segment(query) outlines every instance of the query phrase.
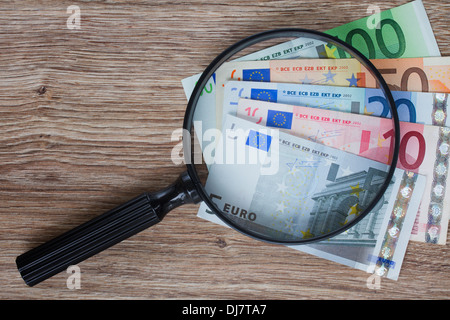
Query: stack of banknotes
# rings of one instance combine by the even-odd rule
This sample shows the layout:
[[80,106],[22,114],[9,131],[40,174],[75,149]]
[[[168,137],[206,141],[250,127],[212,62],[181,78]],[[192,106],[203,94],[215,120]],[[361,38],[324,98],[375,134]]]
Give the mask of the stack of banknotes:
[[[398,278],[408,242],[415,241],[439,245],[445,245],[449,219],[450,180],[448,155],[450,147],[450,121],[447,117],[448,95],[450,91],[450,57],[442,57],[421,0],[417,0],[380,13],[380,26],[388,25],[382,35],[397,40],[398,44],[387,48],[367,21],[374,17],[367,17],[327,31],[331,35],[347,41],[365,55],[383,75],[391,90],[400,117],[400,151],[395,180],[386,193],[378,223],[370,215],[345,233],[321,242],[305,245],[292,246],[292,248],[394,280]],[[227,128],[232,124],[256,130],[262,126],[271,126],[272,114],[295,115],[278,125],[282,134],[291,139],[306,139],[311,143],[342,150],[372,160],[383,161],[383,150],[389,150],[389,138],[379,139],[376,146],[368,145],[369,137],[381,137],[385,129],[392,125],[387,101],[369,73],[361,77],[361,64],[353,59],[340,59],[343,52],[327,50],[327,59],[319,59],[317,50],[295,50],[301,46],[292,41],[267,48],[223,65],[205,87],[197,107],[197,119],[203,121],[202,130],[209,128]],[[329,133],[322,122],[309,119],[340,119],[339,133],[346,139],[328,139]],[[181,80],[188,99],[200,74]],[[202,203],[197,216],[223,225]],[[325,72],[318,68],[303,68],[316,64],[339,67],[340,72]],[[264,79],[246,77],[246,70],[264,70]],[[211,186],[222,178],[219,172],[211,170],[207,183]],[[401,197],[407,198],[406,213],[395,206]],[[342,170],[350,170],[347,163],[340,163]],[[238,191],[250,193],[245,197],[254,199],[253,191]],[[410,184],[405,196],[405,180]],[[283,221],[284,228],[290,228],[289,222]],[[358,33],[370,38],[352,36]],[[289,68],[290,72],[278,72]],[[259,199],[262,203],[271,199]]]

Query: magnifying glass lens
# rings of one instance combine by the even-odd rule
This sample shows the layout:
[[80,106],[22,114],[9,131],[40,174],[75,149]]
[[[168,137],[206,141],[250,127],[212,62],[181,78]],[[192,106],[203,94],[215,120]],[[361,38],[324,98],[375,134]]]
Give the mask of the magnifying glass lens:
[[[369,61],[347,45],[315,33],[289,31],[274,33],[250,40],[232,48],[206,70],[196,91],[201,90],[201,96],[191,98],[188,110],[192,115],[189,128],[192,136],[191,143],[185,151],[189,153],[193,172],[198,175],[206,202],[211,209],[200,211],[200,216],[212,219],[211,212],[225,223],[250,236],[267,241],[280,243],[304,243],[326,239],[347,230],[361,221],[357,228],[369,230],[374,220],[368,216],[375,215],[386,204],[383,200],[389,193],[389,187],[395,168],[396,134],[398,130],[393,119],[373,116],[384,112],[390,118],[392,99],[383,79]],[[362,90],[357,87],[379,88],[379,94],[368,110],[369,101],[365,101]]]

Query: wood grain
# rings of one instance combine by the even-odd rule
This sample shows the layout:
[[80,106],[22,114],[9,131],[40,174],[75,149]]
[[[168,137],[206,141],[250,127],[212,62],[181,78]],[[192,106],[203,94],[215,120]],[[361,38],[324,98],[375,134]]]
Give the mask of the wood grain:
[[[196,217],[197,205],[190,205],[173,210],[162,223],[80,264],[82,275],[81,290],[69,290],[66,286],[67,274],[61,273],[33,288],[27,288],[15,267],[16,256],[145,191],[157,190],[174,181],[183,168],[174,166],[170,159],[171,149],[177,142],[171,140],[172,131],[182,126],[186,101],[180,80],[200,71],[222,50],[241,38],[263,30],[281,27],[304,27],[323,31],[365,16],[370,0],[352,1],[187,1],[118,1],[113,3],[101,1],[45,1],[2,2],[0,13],[0,169],[0,269],[1,299],[336,299],[450,299],[449,260],[448,246],[410,243],[398,282],[382,279],[381,290],[369,290],[365,285],[369,274],[283,247],[261,243]],[[449,54],[450,34],[448,22],[449,3],[441,0],[423,0],[443,56]],[[81,30],[67,30],[67,6],[77,4],[81,10]],[[405,3],[405,0],[383,1],[376,2],[383,10]]]

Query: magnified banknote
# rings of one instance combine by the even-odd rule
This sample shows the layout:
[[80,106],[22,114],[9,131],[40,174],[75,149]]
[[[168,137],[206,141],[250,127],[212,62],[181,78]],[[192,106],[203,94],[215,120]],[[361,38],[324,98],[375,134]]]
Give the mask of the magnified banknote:
[[[375,186],[377,179],[373,177],[386,171],[386,165],[291,135],[279,131],[278,142],[278,153],[279,169],[276,174],[261,175],[258,167],[241,165],[212,165],[205,188],[214,195],[213,201],[222,209],[230,214],[230,219],[240,219],[254,228],[264,228],[264,233],[271,232],[280,233],[289,239],[290,234],[301,234],[306,238],[325,231],[334,224],[346,224],[359,214],[357,202],[362,201],[369,201],[372,195],[371,187],[367,190],[363,186]],[[425,184],[425,178],[418,174],[397,169],[392,182],[382,199],[370,214],[352,228],[340,235],[323,242],[323,244],[294,247],[337,262],[394,279],[398,276],[419,203]],[[263,132],[270,135],[268,128],[228,115],[224,123],[224,130],[246,130],[250,136],[253,132]],[[206,210],[199,210],[199,216],[212,221],[218,221]],[[224,183],[235,186],[223,194],[220,187]],[[269,196],[260,197],[268,187],[272,191],[273,199]],[[231,138],[224,134],[222,146],[227,145],[226,140]],[[337,210],[345,215],[334,215],[330,210]]]
[[[237,81],[228,81],[224,89],[223,114],[236,115],[238,102],[240,98],[265,101],[285,104],[319,108],[352,113],[385,117],[390,117],[389,105],[380,89],[330,86],[267,82]],[[450,118],[447,114],[450,110],[450,101],[448,93],[415,92],[407,91],[391,91],[399,114],[400,121],[450,127]]]

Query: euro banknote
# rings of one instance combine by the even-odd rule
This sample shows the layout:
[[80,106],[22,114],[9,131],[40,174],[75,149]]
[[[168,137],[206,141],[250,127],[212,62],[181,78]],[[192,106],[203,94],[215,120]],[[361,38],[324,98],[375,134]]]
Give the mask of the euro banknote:
[[[390,107],[381,89],[348,87],[322,86],[299,84],[264,82],[238,81],[228,81],[224,89],[223,113],[236,114],[239,99],[242,98],[309,107],[317,107],[323,109],[385,117],[390,117]],[[400,121],[450,127],[450,118],[447,114],[450,110],[450,103],[449,94],[445,93],[415,92],[407,91],[391,91],[393,97],[397,107]]]
[[[371,15],[324,32],[348,43],[369,59],[420,57],[433,57],[440,56],[440,52],[424,7],[421,0],[417,0],[398,7]],[[298,58],[302,57],[309,58],[349,58],[347,53],[331,44],[309,38],[297,38],[247,55],[236,60],[274,60]]]
[[[393,139],[393,125],[392,120],[386,118],[367,116],[323,109],[288,105],[255,100],[241,99],[238,106],[237,115],[247,120],[266,126],[279,128],[291,134],[374,160],[387,163],[391,162]],[[397,166],[402,169],[416,172],[425,176],[427,180],[412,235],[412,240],[434,243],[445,244],[449,219],[450,190],[446,186],[450,185],[448,154],[450,150],[450,128],[426,125],[416,123],[400,122],[400,148]]]
[[[329,30],[326,33],[341,39],[350,44],[370,59],[387,58],[440,56],[438,47],[432,31],[431,26],[424,7],[422,1],[418,0],[382,12],[378,15],[375,14]],[[344,58],[348,56],[337,50],[335,54],[336,58]]]
[[[247,143],[245,139],[233,141],[233,131],[242,130],[249,136],[255,133],[267,135],[264,141],[269,141],[268,136],[273,135],[272,144],[278,144],[275,149],[263,148],[265,152],[272,152],[271,161],[278,159],[279,167],[275,174],[261,176],[261,170],[267,161],[262,161],[255,166],[212,164],[210,171],[205,188],[211,195],[214,202],[227,218],[245,228],[258,230],[264,234],[275,232],[279,235],[286,235],[287,239],[293,234],[298,234],[307,239],[331,227],[330,223],[345,225],[359,213],[354,209],[373,197],[373,187],[381,181],[374,178],[387,169],[386,165],[379,162],[364,158],[281,132],[277,129],[271,129],[228,115],[224,123],[225,134],[221,146],[237,143],[245,144],[247,150],[261,147]],[[397,279],[420,200],[424,187],[425,177],[412,172],[396,169],[393,180],[382,198],[372,212],[353,227],[333,238],[311,245],[293,246],[299,250],[309,250],[314,254],[349,266],[393,279]],[[202,204],[198,216],[214,222],[223,223]],[[334,210],[347,213],[344,217],[326,218],[329,214],[334,214]]]

